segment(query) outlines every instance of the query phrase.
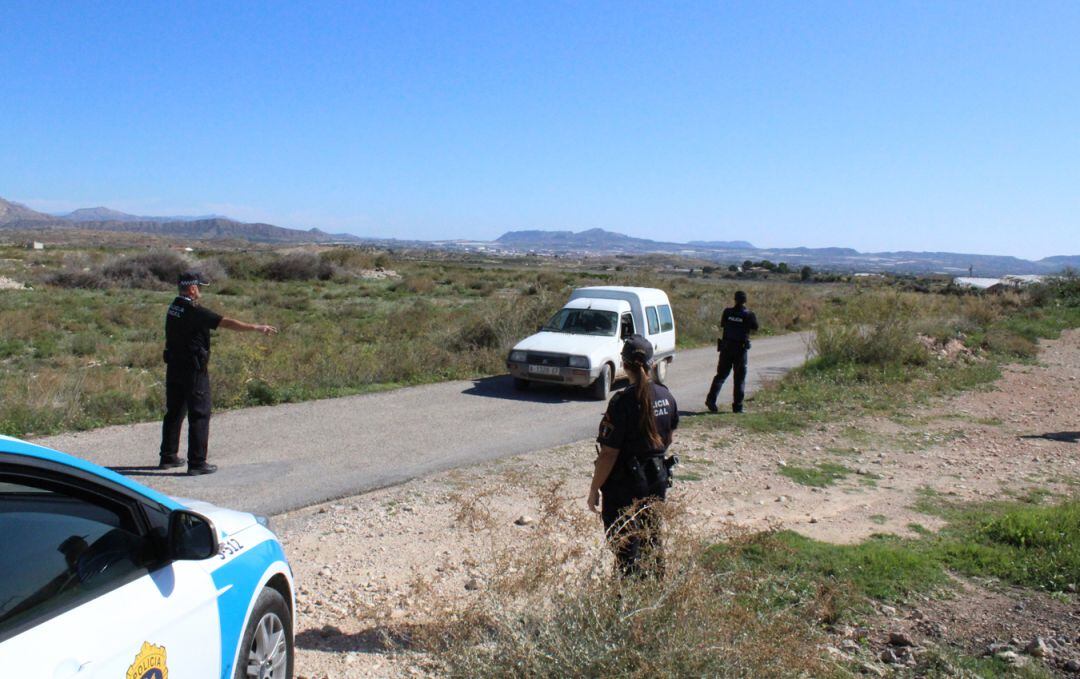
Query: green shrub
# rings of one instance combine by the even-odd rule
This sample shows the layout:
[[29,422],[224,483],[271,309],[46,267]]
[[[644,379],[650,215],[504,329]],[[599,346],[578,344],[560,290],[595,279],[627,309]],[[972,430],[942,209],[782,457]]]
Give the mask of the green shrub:
[[847,363],[877,366],[892,364],[920,365],[927,361],[926,349],[918,343],[911,322],[894,317],[864,325],[834,319],[820,322],[816,325],[812,347],[813,352],[822,365],[838,365]]
[[71,348],[73,355],[81,357],[91,356],[96,353],[98,344],[98,337],[90,333],[80,333],[72,337]]
[[66,269],[48,275],[44,278],[47,284],[63,288],[96,289],[105,289],[111,285],[111,281],[98,272],[73,269]]
[[321,280],[330,280],[333,275],[333,265],[317,255],[309,253],[290,253],[275,259],[263,265],[260,272],[263,278],[274,281]]
[[131,287],[159,287],[163,284],[170,286],[175,286],[180,274],[193,266],[189,261],[177,253],[167,250],[158,250],[132,256],[121,256],[110,261],[102,269],[102,275],[120,285]]
[[247,280],[257,278],[264,264],[256,254],[244,252],[217,254],[216,259],[229,277]]
[[340,270],[351,273],[355,273],[365,270],[371,270],[386,263],[376,265],[376,253],[372,251],[353,247],[337,247],[319,254],[322,259]]
[[253,405],[273,405],[279,402],[280,398],[273,388],[263,380],[257,379],[252,379],[246,384],[247,397],[247,401]]
[[4,359],[18,356],[22,354],[26,351],[26,345],[24,341],[16,339],[8,339],[0,338],[0,359]]
[[134,420],[144,415],[143,409],[132,394],[126,391],[116,390],[109,390],[104,392],[90,395],[85,398],[84,411],[88,426],[98,426],[106,422],[125,422]]
[[409,276],[404,279],[403,284],[405,289],[414,294],[430,294],[435,288],[435,283],[430,277],[424,276]]

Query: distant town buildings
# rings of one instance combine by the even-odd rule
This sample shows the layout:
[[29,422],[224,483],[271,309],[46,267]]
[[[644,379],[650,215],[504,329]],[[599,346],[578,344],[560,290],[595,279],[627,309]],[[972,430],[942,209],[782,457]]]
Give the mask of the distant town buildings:
[[957,277],[953,279],[953,285],[963,288],[991,292],[999,292],[1018,289],[1031,284],[1043,281],[1047,277],[1040,275],[1007,275],[999,278],[977,277]]

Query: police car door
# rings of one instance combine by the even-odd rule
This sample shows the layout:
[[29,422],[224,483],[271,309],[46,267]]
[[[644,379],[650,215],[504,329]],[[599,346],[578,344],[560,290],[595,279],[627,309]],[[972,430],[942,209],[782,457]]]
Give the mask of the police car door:
[[148,506],[91,481],[21,464],[6,464],[0,454],[0,532],[4,537],[4,549],[0,551],[0,666],[3,676],[30,679],[105,678],[152,679],[219,676],[221,659],[215,587],[198,562],[168,562],[162,557],[145,512]]

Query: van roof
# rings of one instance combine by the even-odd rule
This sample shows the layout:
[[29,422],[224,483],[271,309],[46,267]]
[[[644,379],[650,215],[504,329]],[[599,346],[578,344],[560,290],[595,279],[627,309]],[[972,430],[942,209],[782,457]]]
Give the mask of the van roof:
[[653,294],[658,293],[665,294],[663,290],[655,288],[638,287],[628,286],[586,286],[588,287],[577,288],[577,290],[604,291],[621,292],[641,294]]
[[572,295],[581,292],[590,293],[593,295],[607,293],[615,293],[614,298],[625,298],[632,295],[642,300],[668,299],[666,292],[660,289],[654,288],[622,286],[589,286],[575,289]]
[[605,298],[580,297],[569,300],[564,306],[564,308],[584,309],[588,308],[600,310],[619,312],[630,309],[631,305],[628,301],[624,300]]

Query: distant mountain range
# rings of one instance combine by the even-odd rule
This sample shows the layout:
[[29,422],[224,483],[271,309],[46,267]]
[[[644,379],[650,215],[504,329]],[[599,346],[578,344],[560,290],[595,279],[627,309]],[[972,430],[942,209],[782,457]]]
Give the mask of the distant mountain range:
[[810,248],[760,248],[747,241],[694,241],[683,243],[637,238],[601,229],[592,229],[580,232],[532,230],[507,232],[494,241],[473,241],[465,240],[425,241],[365,238],[347,234],[330,234],[318,229],[298,230],[262,223],[246,223],[215,215],[200,217],[152,217],[133,215],[104,207],[84,208],[60,216],[38,212],[24,205],[0,199],[0,231],[38,232],[69,229],[140,233],[192,240],[230,239],[266,243],[359,243],[396,248],[426,248],[487,253],[598,256],[664,254],[689,257],[725,265],[766,259],[776,263],[785,262],[794,270],[805,266],[834,271],[861,272],[936,273],[967,276],[969,269],[977,276],[999,276],[1007,274],[1053,274],[1069,268],[1080,269],[1080,255],[1048,257],[1035,261],[1015,257],[941,252],[882,252],[864,253],[844,247]]
[[856,272],[944,273],[954,275],[967,275],[970,268],[975,275],[996,276],[1008,274],[1041,274],[1058,273],[1067,267],[1080,268],[1080,255],[1048,257],[1037,261],[1025,260],[1017,257],[940,252],[913,252],[909,251],[862,253],[854,249],[838,247],[816,248],[759,248],[746,241],[697,241],[678,243],[635,238],[599,229],[592,229],[577,233],[566,231],[514,231],[504,234],[491,244],[492,249],[511,252],[530,252],[544,254],[602,255],[659,253],[685,256],[726,264],[766,259],[775,263],[786,262],[793,270],[808,265],[814,268]]
[[94,208],[82,208],[69,213],[56,216],[67,221],[78,222],[104,222],[109,221],[132,222],[159,222],[163,223],[201,221],[216,219],[229,219],[221,215],[187,216],[140,216],[130,214],[104,207],[96,207]]
[[52,215],[35,211],[22,204],[0,199],[0,231],[49,231],[71,229],[118,232],[143,233],[195,240],[220,239],[235,239],[266,243],[299,243],[360,242],[361,238],[348,234],[329,234],[318,229],[298,230],[262,223],[246,223],[215,215],[200,217],[152,217],[133,215],[103,207],[79,209],[64,215]]

